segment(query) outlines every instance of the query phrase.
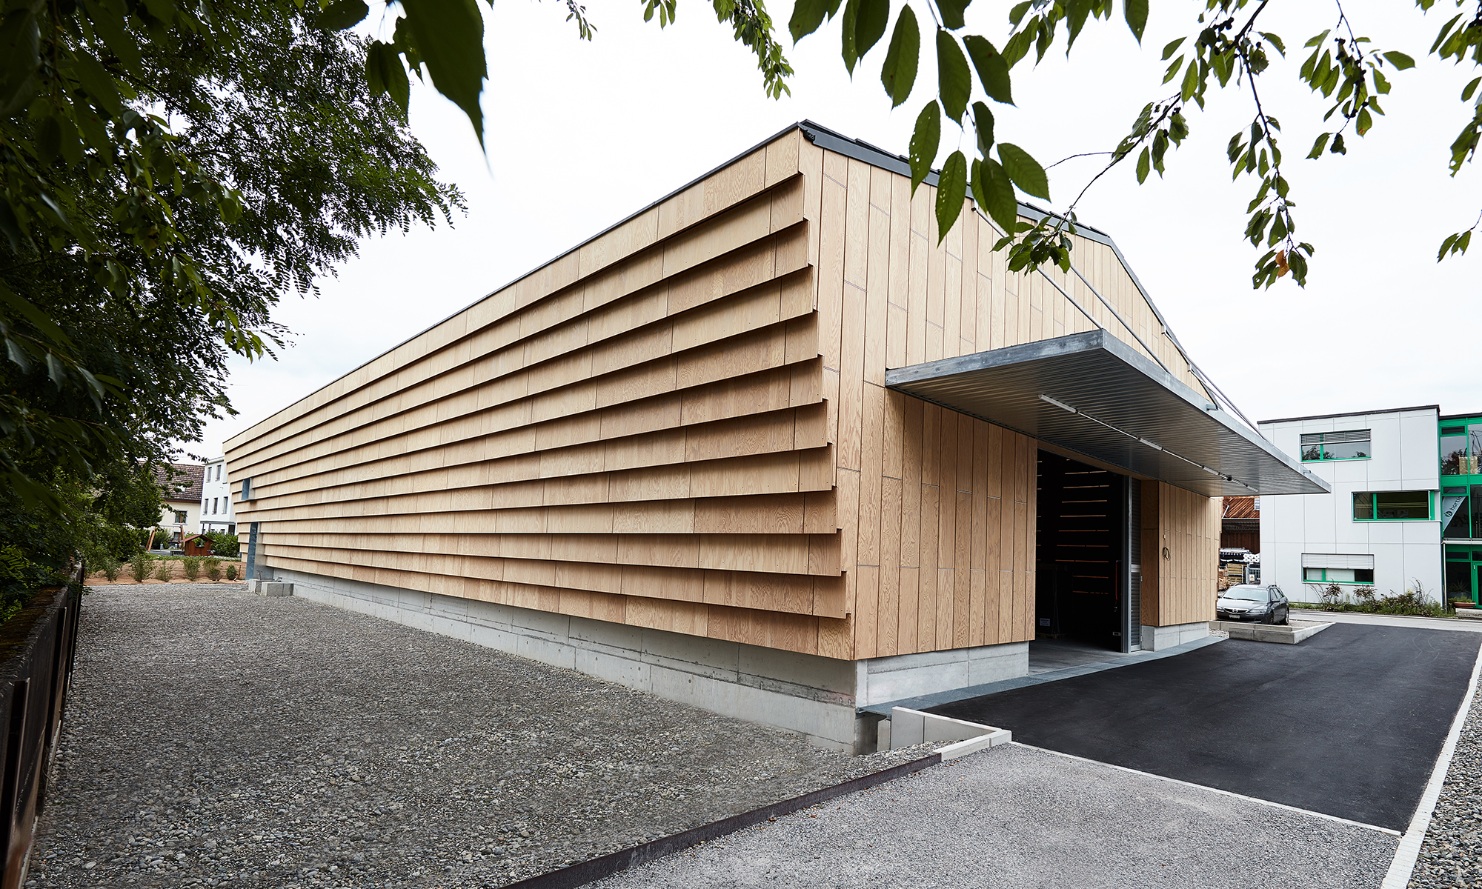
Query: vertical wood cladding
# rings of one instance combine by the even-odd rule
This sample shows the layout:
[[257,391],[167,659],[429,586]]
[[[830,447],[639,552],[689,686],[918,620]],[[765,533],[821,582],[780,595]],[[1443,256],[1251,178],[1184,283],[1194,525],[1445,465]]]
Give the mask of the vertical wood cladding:
[[1221,501],[1156,481],[1144,481],[1142,493],[1142,624],[1152,626],[1167,626],[1212,620],[1217,583]]
[[1032,639],[1036,443],[1023,435],[884,389],[885,369],[1104,327],[1197,388],[1182,357],[1109,247],[1077,238],[1077,275],[1010,275],[991,248],[999,233],[969,208],[940,245],[929,185],[912,196],[908,178],[819,148],[793,129],[248,430],[227,443],[233,479],[252,478],[254,498],[238,504],[239,523],[261,522],[261,558],[270,566],[838,658],[865,658]]
[[804,213],[817,221],[818,299],[824,394],[835,453],[845,599],[854,618],[854,657],[867,658],[1033,639],[1037,443],[1028,437],[883,388],[886,369],[1010,346],[1103,327],[1195,389],[1203,388],[1111,247],[1077,236],[1073,256],[1079,273],[1009,274],[1004,254],[991,250],[1001,233],[966,204],[956,226],[941,240],[934,211],[935,189],[923,184],[913,197],[907,177],[804,143],[800,160],[805,179],[822,185],[809,191]]

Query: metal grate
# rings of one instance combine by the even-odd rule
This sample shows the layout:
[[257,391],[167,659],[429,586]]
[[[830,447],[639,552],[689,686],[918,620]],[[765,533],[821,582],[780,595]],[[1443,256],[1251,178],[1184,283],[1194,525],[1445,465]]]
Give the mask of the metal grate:
[[1306,447],[1312,445],[1326,444],[1330,445],[1335,444],[1369,442],[1371,438],[1371,430],[1365,429],[1337,432],[1310,433],[1301,435],[1301,446]]

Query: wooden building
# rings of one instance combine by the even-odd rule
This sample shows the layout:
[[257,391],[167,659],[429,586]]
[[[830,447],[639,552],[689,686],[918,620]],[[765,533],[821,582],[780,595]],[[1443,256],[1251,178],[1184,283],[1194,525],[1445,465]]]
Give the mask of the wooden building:
[[1028,646],[1053,605],[1062,626],[1108,647],[1163,647],[1204,635],[1213,609],[1222,494],[1322,490],[1290,459],[1226,415],[1108,238],[1085,227],[1076,238],[1073,273],[1010,274],[991,247],[1001,234],[970,206],[939,244],[933,178],[913,196],[905,161],[806,122],[791,128],[229,441],[239,523],[249,526],[249,572],[295,582],[295,593],[560,664],[690,703],[791,728],[834,746],[868,746],[859,707],[1025,674]]

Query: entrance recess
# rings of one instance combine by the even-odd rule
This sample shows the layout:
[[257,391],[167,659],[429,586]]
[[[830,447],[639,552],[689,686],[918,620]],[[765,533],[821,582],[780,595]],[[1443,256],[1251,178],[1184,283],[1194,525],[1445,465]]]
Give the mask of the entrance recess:
[[1128,626],[1128,478],[1041,450],[1038,461],[1038,502],[1036,540],[1036,635],[1074,640],[1101,648],[1126,652],[1130,641],[1125,634]]

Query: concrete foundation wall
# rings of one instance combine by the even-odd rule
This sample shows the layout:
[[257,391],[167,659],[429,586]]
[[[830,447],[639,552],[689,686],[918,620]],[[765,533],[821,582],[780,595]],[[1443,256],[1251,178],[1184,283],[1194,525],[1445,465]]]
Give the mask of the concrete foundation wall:
[[862,707],[1025,676],[1028,672],[1028,642],[1018,642],[936,652],[930,652],[858,661],[853,664],[856,673],[857,705]]
[[1209,623],[1205,621],[1194,622],[1169,626],[1142,626],[1141,644],[1143,650],[1157,651],[1205,638],[1209,635]]
[[[860,723],[855,713],[855,663],[527,609],[281,569],[266,569],[261,574],[293,583],[296,596],[429,631],[578,672],[717,713],[800,732],[822,746],[846,751],[874,745],[874,725]],[[862,746],[859,733],[869,729],[868,743]]]

